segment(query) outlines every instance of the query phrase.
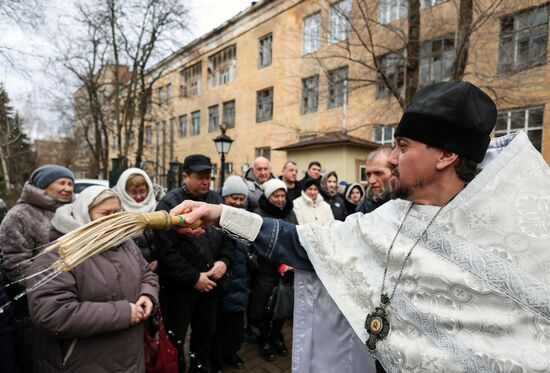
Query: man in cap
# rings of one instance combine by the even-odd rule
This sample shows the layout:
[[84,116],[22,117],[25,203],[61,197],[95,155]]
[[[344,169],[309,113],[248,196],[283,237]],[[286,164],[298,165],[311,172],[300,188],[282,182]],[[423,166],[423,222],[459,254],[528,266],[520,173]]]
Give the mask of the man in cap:
[[[173,342],[178,347],[180,354],[180,371],[185,371],[183,345],[189,324],[192,330],[190,350],[192,354],[190,372],[210,371],[210,353],[216,326],[217,303],[221,292],[220,287],[233,256],[234,241],[226,237],[220,232],[212,228],[207,228],[205,234],[199,237],[182,236],[173,231],[155,231],[155,238],[159,264],[160,302],[165,324]],[[169,211],[184,200],[200,201],[212,204],[222,203],[221,196],[209,189],[212,166],[210,158],[200,154],[186,156],[183,165],[183,186],[167,193],[158,204],[157,209]]]
[[[453,81],[433,84],[422,89],[413,97],[395,132],[396,146],[389,159],[393,167],[391,182],[394,199],[367,215],[355,214],[342,223],[325,226],[292,226],[280,221],[258,218],[230,208],[199,204],[181,204],[173,213],[193,210],[188,217],[189,223],[200,217],[206,224],[217,222],[228,233],[253,242],[257,250],[276,260],[283,260],[296,268],[315,269],[325,288],[369,351],[389,371],[487,372],[509,370],[544,372],[550,368],[550,281],[546,271],[550,258],[550,229],[546,223],[550,217],[546,207],[550,198],[550,169],[522,132],[490,141],[496,118],[496,105],[486,94],[471,83]],[[181,229],[181,233],[198,234],[201,230]]]

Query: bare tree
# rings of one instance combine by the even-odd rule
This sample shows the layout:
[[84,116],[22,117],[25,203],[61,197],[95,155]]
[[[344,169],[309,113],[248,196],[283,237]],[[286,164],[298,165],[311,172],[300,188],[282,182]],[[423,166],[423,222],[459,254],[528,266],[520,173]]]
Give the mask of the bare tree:
[[[383,110],[379,104],[379,115],[372,115],[373,120],[353,124],[348,131],[375,126],[385,122],[389,114],[394,113],[397,108],[404,110],[417,90],[422,86],[430,82],[431,77],[426,78],[426,71],[421,71],[424,42],[430,42],[430,38],[446,35],[445,40],[451,40],[453,54],[444,76],[438,78],[460,80],[468,74],[467,66],[475,62],[470,59],[470,53],[472,35],[479,34],[487,21],[494,18],[503,7],[503,0],[488,0],[474,4],[473,0],[453,0],[444,4],[445,12],[425,12],[429,7],[446,2],[440,1],[409,0],[393,1],[346,0],[353,4],[350,9],[344,9],[336,3],[326,2],[327,6],[321,10],[329,15],[329,22],[325,25],[329,47],[320,49],[308,56],[312,61],[320,66],[327,76],[330,68],[336,64],[348,64],[350,73],[348,87],[350,91],[376,86],[376,98],[392,98],[380,102],[387,105]],[[335,26],[333,20],[339,17],[346,20],[348,31],[347,37],[330,41]]]
[[128,76],[123,79],[116,75],[114,82],[115,87],[113,104],[115,113],[115,129],[117,134],[119,155],[127,156],[130,148],[131,136],[137,128],[137,133],[136,167],[141,165],[143,153],[145,125],[147,121],[148,109],[152,103],[152,86],[161,75],[162,71],[148,71],[150,65],[175,42],[174,35],[186,29],[187,6],[180,0],[168,0],[126,1],[122,4],[121,0],[106,0],[109,17],[110,41],[115,62],[115,66],[121,66],[121,61],[129,67]]

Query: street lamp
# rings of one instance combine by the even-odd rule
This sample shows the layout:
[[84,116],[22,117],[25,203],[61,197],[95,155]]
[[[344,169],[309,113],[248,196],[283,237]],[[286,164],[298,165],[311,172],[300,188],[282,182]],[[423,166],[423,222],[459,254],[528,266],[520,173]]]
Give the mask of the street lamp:
[[228,153],[231,147],[231,145],[234,140],[225,134],[226,128],[226,124],[220,124],[221,135],[217,136],[213,141],[215,142],[216,149],[221,158],[221,166],[220,183],[220,187],[223,187],[224,182],[225,178],[225,157]]

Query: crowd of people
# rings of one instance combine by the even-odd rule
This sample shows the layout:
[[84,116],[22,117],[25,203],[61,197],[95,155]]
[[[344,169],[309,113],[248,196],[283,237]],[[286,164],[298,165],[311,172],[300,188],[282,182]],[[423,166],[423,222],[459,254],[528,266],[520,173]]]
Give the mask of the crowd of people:
[[[336,171],[322,171],[322,165],[315,161],[310,163],[302,178],[298,180],[299,170],[296,162],[286,161],[279,177],[274,176],[269,159],[258,157],[244,176],[230,176],[218,191],[212,190],[210,177],[212,165],[208,157],[198,154],[187,156],[183,165],[183,184],[157,200],[152,180],[142,169],[132,168],[123,171],[113,189],[97,186],[88,187],[77,196],[73,195],[74,174],[67,168],[57,165],[45,165],[35,170],[24,187],[18,202],[7,214],[0,227],[0,246],[2,257],[2,288],[0,296],[4,311],[0,314],[2,356],[0,370],[8,372],[113,371],[144,371],[143,332],[150,323],[146,322],[159,308],[170,339],[178,351],[180,372],[223,372],[224,363],[238,369],[245,365],[238,353],[244,340],[257,344],[260,355],[268,362],[290,354],[282,332],[288,317],[275,316],[270,308],[275,288],[281,283],[291,287],[296,280],[296,310],[303,308],[301,292],[307,288],[304,275],[290,266],[256,254],[254,248],[226,236],[218,229],[209,227],[201,237],[181,235],[174,231],[155,231],[148,229],[139,236],[107,250],[45,284],[17,302],[9,302],[17,295],[40,280],[41,276],[29,277],[51,265],[56,259],[56,253],[37,256],[44,245],[69,232],[96,219],[121,211],[146,212],[171,209],[186,200],[201,201],[245,209],[261,216],[283,220],[293,224],[324,223],[343,219],[357,211],[369,211],[389,199],[389,179],[391,174],[387,162],[391,148],[382,147],[368,155],[366,173],[369,184],[365,191],[361,184],[340,182]],[[297,339],[293,344],[294,351],[304,350]]]
[[[497,115],[495,103],[482,90],[468,82],[441,82],[420,89],[407,108],[395,132],[396,148],[381,147],[366,156],[367,186],[339,181],[336,170],[324,170],[319,162],[311,162],[301,180],[296,162],[288,161],[276,178],[268,159],[259,156],[244,176],[230,176],[218,192],[211,189],[212,162],[201,154],[188,155],[183,162],[183,184],[157,199],[149,176],[140,169],[127,169],[114,188],[88,187],[75,199],[73,192],[74,175],[68,168],[45,164],[32,173],[17,202],[0,224],[1,270],[0,285],[0,372],[144,372],[152,360],[146,357],[144,339],[162,329],[161,316],[178,359],[171,372],[222,372],[226,363],[238,369],[246,365],[238,354],[244,339],[257,343],[259,353],[267,362],[290,354],[283,332],[286,320],[293,319],[292,368],[295,372],[328,372],[440,371],[459,372],[524,371],[547,372],[550,368],[548,336],[548,248],[547,205],[550,182],[548,166],[523,132],[490,140]],[[41,282],[57,253],[41,251],[45,244],[78,227],[122,210],[138,212],[167,211],[171,214],[184,214],[189,225],[200,219],[201,225],[151,231],[104,251],[47,282]],[[13,296],[38,283],[43,284],[17,302]]]

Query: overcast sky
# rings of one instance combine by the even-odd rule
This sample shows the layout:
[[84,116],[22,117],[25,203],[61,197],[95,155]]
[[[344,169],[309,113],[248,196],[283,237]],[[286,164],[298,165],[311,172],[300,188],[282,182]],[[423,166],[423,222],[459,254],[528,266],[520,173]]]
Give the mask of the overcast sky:
[[[41,25],[22,27],[17,25],[4,23],[0,24],[0,45],[13,49],[10,54],[15,62],[16,68],[2,60],[0,64],[0,79],[8,93],[14,107],[25,115],[32,113],[36,116],[27,119],[30,133],[32,138],[43,137],[56,131],[57,117],[52,111],[52,104],[46,91],[52,88],[50,80],[45,73],[45,62],[55,52],[45,35],[44,29],[56,21],[65,10],[68,4],[68,0],[48,0],[45,12],[45,18]],[[182,46],[194,39],[206,33],[251,5],[251,0],[188,0],[190,11],[188,40],[182,40]]]

